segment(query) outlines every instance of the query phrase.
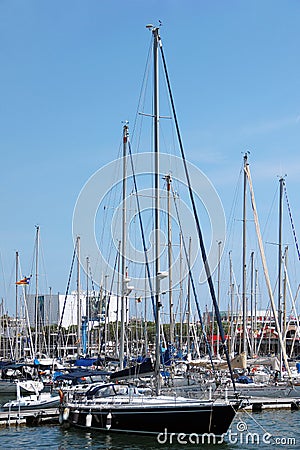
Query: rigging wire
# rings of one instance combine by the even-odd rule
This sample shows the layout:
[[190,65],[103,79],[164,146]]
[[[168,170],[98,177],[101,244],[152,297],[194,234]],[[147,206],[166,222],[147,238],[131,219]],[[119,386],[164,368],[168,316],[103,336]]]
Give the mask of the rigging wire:
[[300,261],[300,254],[298,242],[295,228],[293,219],[290,205],[287,194],[286,184],[284,182],[284,189],[285,197],[287,205],[290,221],[294,239],[297,252],[299,261]]
[[[193,292],[197,310],[199,318],[201,328],[203,333],[204,339],[208,352],[212,367],[212,369],[215,374],[215,370],[212,355],[211,347],[207,338],[201,312],[200,306],[198,300],[196,289],[192,272],[190,264],[190,260],[188,256],[188,251],[186,247],[186,244],[184,239],[182,239],[182,243],[187,264],[190,279]],[[176,200],[176,196],[174,196],[173,188],[171,188],[172,190],[174,201],[175,208],[178,222],[181,233],[183,235],[182,225],[180,220],[178,208]]]
[[222,321],[218,304],[212,279],[212,277],[207,257],[201,228],[194,197],[187,167],[183,145],[180,133],[179,126],[169,78],[167,68],[166,62],[162,46],[160,41],[159,47],[161,52],[163,64],[171,102],[172,108],[179,144],[181,155],[183,162],[190,198],[194,215],[202,257],[208,281],[209,288],[214,306],[217,321],[220,332],[221,339],[231,377],[234,392],[236,393],[236,389],[235,382],[231,365],[229,353],[226,342],[225,333],[222,325]]
[[[113,275],[111,281],[110,289],[108,293],[106,291],[105,295],[106,301],[105,316],[107,320],[107,321],[109,325],[109,311],[110,303],[113,291],[114,280],[116,272],[118,260],[120,255],[119,254],[119,249],[117,249],[117,250],[114,263],[113,271]],[[118,316],[116,319],[117,323],[118,321]],[[108,331],[108,326],[107,329]]]
[[[146,91],[147,91],[146,87],[148,84],[149,75],[150,71],[150,66],[152,55],[152,39],[151,39],[148,52],[147,60],[143,77],[142,84],[138,101],[137,111],[136,111],[134,123],[132,129],[132,140],[133,140],[136,133],[137,123],[137,118],[140,116],[144,117],[143,116],[140,111],[144,109]],[[141,132],[142,126],[140,126],[139,134],[138,135],[136,139],[136,140],[138,144],[137,148],[141,147],[140,146],[141,136]]]
[[155,301],[153,293],[153,289],[151,279],[151,275],[149,261],[148,259],[146,243],[144,229],[141,213],[140,203],[138,195],[137,183],[136,178],[133,161],[130,141],[128,139],[128,146],[131,165],[133,180],[134,185],[134,189],[136,196],[138,215],[140,227],[142,238],[143,251],[144,251],[146,267],[147,274],[151,297],[154,316],[155,317],[156,310],[155,305]]

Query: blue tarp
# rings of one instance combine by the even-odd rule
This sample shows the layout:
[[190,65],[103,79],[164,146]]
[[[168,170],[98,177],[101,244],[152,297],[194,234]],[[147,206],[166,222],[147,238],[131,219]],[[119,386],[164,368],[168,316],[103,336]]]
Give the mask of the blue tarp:
[[94,365],[97,360],[97,358],[79,358],[81,359],[77,359],[74,364],[75,366],[88,367]]
[[105,376],[110,374],[109,372],[103,371],[97,371],[77,370],[79,371],[67,373],[57,372],[56,371],[53,375],[53,381],[66,380],[78,380],[83,378],[101,376]]
[[236,382],[244,384],[249,384],[253,383],[253,379],[243,375],[244,376],[239,376],[236,380]]

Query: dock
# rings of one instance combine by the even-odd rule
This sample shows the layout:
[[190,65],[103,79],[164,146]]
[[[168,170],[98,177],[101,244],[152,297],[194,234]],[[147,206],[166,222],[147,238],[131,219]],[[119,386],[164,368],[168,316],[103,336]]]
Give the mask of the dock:
[[37,426],[45,424],[59,424],[59,408],[50,408],[48,409],[25,410],[15,411],[0,411],[0,427],[4,427],[19,426],[23,425],[28,426]]
[[259,397],[250,397],[246,400],[246,404],[241,407],[241,411],[244,410],[255,412],[261,412],[265,410],[280,409],[284,409],[293,411],[300,410],[300,398],[281,398]]

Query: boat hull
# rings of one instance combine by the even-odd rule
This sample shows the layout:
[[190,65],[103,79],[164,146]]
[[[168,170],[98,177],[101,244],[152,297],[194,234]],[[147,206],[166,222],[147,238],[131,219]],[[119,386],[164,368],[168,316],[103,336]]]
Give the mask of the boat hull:
[[0,380],[0,396],[3,395],[12,394],[16,394],[17,390],[16,385],[16,383],[12,381]]
[[60,402],[59,396],[55,396],[54,398],[37,401],[27,400],[25,398],[19,401],[17,400],[6,403],[2,408],[6,411],[9,410],[13,411],[22,410],[34,410],[41,409],[54,408],[59,406]]
[[166,434],[175,433],[195,434],[199,435],[207,433],[212,433],[219,436],[227,432],[236,413],[238,405],[205,403],[197,406],[183,405],[176,406],[140,407],[131,406],[125,407],[118,407],[102,406],[97,408],[88,406],[76,407],[69,407],[69,413],[68,422],[73,426],[108,432],[121,432],[139,434],[158,434],[162,433]]

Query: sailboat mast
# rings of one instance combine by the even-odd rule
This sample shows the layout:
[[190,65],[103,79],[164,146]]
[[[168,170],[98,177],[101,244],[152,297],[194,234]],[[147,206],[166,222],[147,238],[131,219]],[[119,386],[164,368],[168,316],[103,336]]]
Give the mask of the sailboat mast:
[[121,246],[121,239],[118,244],[118,253],[117,274],[117,293],[116,322],[116,327],[115,348],[115,352],[116,356],[119,355],[119,316],[120,296],[121,289],[120,276],[120,266],[121,260],[120,262]]
[[187,352],[189,356],[191,349],[190,328],[191,324],[191,248],[192,242],[190,236],[189,240],[188,261],[188,270],[189,268],[187,291]]
[[50,317],[52,301],[52,287],[49,287],[49,294],[48,311],[48,352],[50,355],[50,343],[51,343],[50,339],[51,335],[50,330],[51,329],[50,326],[51,322],[50,321]]
[[[255,333],[257,330],[257,303],[258,285],[258,269],[255,269],[255,282],[254,301],[254,327]],[[257,354],[257,339],[255,339],[255,346],[254,353]]]
[[90,302],[89,295],[89,258],[87,255],[86,260],[86,318],[85,322],[86,326],[85,330],[86,336],[86,353],[89,354],[90,350],[90,335],[89,331],[90,313],[90,309],[89,300]]
[[[220,241],[218,241],[218,278],[217,293],[217,297],[218,307],[220,307],[220,285],[221,259],[221,248],[222,242]],[[220,338],[220,334],[219,327],[217,329],[217,356],[219,356],[219,352],[220,342],[219,343]]]
[[81,349],[81,308],[80,287],[80,238],[78,235],[76,240],[77,254],[77,356],[79,357]]
[[230,277],[230,307],[231,311],[230,318],[230,351],[233,356],[234,353],[234,313],[235,315],[234,306],[234,293],[233,272],[232,265],[231,250],[229,253]]
[[155,221],[154,225],[155,231],[155,308],[156,336],[155,344],[156,358],[155,364],[156,386],[156,394],[158,395],[160,391],[160,309],[161,305],[160,300],[160,256],[159,258],[160,250],[160,216],[159,205],[160,201],[159,190],[159,176],[160,172],[159,167],[159,90],[159,75],[158,54],[160,42],[159,28],[155,27],[152,28],[153,40],[153,56],[154,78],[154,92],[153,96],[154,112],[154,170],[155,172],[154,177],[155,199]]
[[[278,239],[278,308],[277,306],[278,314],[278,320],[280,331],[281,332],[283,331],[282,320],[282,262],[282,221],[283,199],[283,193],[284,179],[282,176],[279,181],[279,216]],[[280,349],[280,345],[278,345],[278,353],[280,364],[280,378],[282,375],[282,361],[283,363],[282,349]]]
[[16,286],[15,299],[15,306],[16,310],[15,317],[16,322],[15,323],[15,335],[16,341],[15,339],[16,344],[15,351],[15,359],[17,362],[18,358],[18,283],[17,285],[18,280],[19,262],[19,254],[17,250],[16,255],[16,265],[15,263],[16,269],[16,281],[15,288]]
[[246,262],[246,205],[247,181],[246,168],[248,164],[248,158],[246,152],[244,155],[244,178],[243,201],[243,259],[242,266],[243,270],[242,279],[242,297],[243,319],[243,341],[242,350],[247,358],[247,308],[246,285],[246,269],[247,271]]
[[[287,324],[286,317],[286,303],[287,283],[287,272],[285,269],[284,273],[283,288],[283,306],[282,311],[283,309],[282,318],[282,332],[283,336],[286,336],[286,322]],[[288,250],[288,246],[286,246],[285,249],[284,254],[284,258],[283,256],[285,268],[287,267]]]
[[171,210],[171,195],[170,197],[171,189],[171,183],[172,181],[170,173],[163,178],[166,180],[167,192],[167,212],[168,234],[168,265],[169,287],[169,305],[170,327],[170,344],[173,345],[174,343],[174,322],[173,301],[172,278],[172,233]]
[[251,291],[250,304],[251,324],[251,356],[253,359],[254,353],[254,325],[253,314],[254,286],[254,253],[252,250],[251,255]]
[[35,266],[35,285],[36,289],[35,296],[35,346],[34,351],[35,349],[35,356],[38,351],[39,351],[40,339],[39,341],[40,325],[40,315],[38,297],[38,267],[39,261],[38,262],[39,253],[39,226],[36,226],[36,244],[35,249],[36,247]]
[[128,127],[126,123],[123,128],[123,170],[122,193],[122,231],[121,254],[121,262],[122,284],[121,300],[120,337],[120,344],[119,357],[120,369],[122,370],[124,366],[124,357],[125,335],[125,323],[126,299],[127,283],[126,254],[126,185],[127,163],[126,157],[127,156]]
[[183,283],[182,279],[183,267],[183,258],[182,254],[183,244],[183,236],[181,231],[179,236],[180,240],[180,256],[179,254],[180,262],[180,281],[179,288],[180,286],[179,293],[179,321],[180,325],[179,330],[179,347],[180,351],[182,350],[183,346],[183,312],[182,314],[183,308]]

